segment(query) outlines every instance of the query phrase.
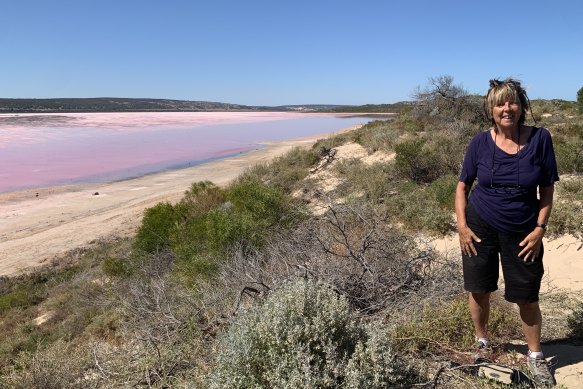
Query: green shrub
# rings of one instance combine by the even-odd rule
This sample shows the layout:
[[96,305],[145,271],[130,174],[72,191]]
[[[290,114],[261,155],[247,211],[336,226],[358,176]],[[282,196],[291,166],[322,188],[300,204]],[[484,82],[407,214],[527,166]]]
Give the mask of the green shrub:
[[377,151],[382,151],[389,152],[393,150],[394,145],[403,131],[391,120],[387,121],[376,121],[370,122],[355,131],[351,135],[354,141],[367,149],[369,153],[373,153]]
[[454,175],[450,174],[439,178],[431,183],[428,188],[428,192],[434,197],[437,203],[442,209],[453,212],[454,210],[455,197],[455,193],[457,186],[458,181],[458,177]]
[[412,133],[423,131],[423,122],[417,118],[410,114],[410,112],[405,112],[394,120],[393,125],[398,128],[405,132]]
[[448,232],[453,222],[453,209],[446,206],[450,200],[449,194],[450,186],[444,182],[441,181],[436,184],[430,186],[420,185],[413,182],[409,182],[399,183],[396,188],[396,194],[389,199],[391,200],[384,203],[388,214],[392,215],[394,219],[404,224],[407,229],[413,231],[424,231],[430,233],[443,235]]
[[176,223],[179,219],[179,215],[174,206],[169,203],[165,202],[158,204],[151,208],[145,209],[142,223],[136,235],[135,243],[137,248],[150,253],[153,253],[169,246],[170,240],[170,234]]
[[403,141],[395,146],[396,156],[395,160],[397,170],[403,177],[419,183],[428,183],[438,178],[440,174],[439,169],[439,160],[437,154],[430,151],[428,147],[425,147],[426,141],[420,137]]
[[567,201],[558,199],[553,206],[551,221],[548,231],[550,236],[559,236],[565,234],[571,234],[579,238],[583,237],[583,204],[579,201]]
[[211,376],[210,388],[336,388],[340,387],[363,388],[405,387],[411,383],[413,375],[398,363],[384,338],[372,336],[367,329],[356,320],[349,308],[347,301],[326,286],[298,281],[275,292],[263,304],[252,307],[241,315],[230,327],[227,333],[220,341],[216,366]]
[[328,150],[342,145],[350,141],[355,141],[354,138],[357,137],[361,130],[362,129],[358,129],[353,131],[319,140],[312,146],[312,151],[318,153],[323,149]]
[[232,212],[235,214],[241,214],[253,218],[258,225],[265,228],[281,221],[284,217],[289,216],[291,205],[290,199],[278,188],[264,184],[256,180],[242,180],[228,188],[226,196],[228,200],[232,203]]
[[[183,278],[192,280],[198,277],[211,275],[236,245],[246,251],[261,248],[267,238],[275,229],[286,228],[294,224],[297,218],[291,199],[279,188],[264,184],[256,178],[247,175],[233,183],[229,188],[220,191],[220,195],[215,194],[216,188],[208,189],[190,194],[191,200],[179,203],[186,208],[179,213],[184,215],[171,231],[170,238],[170,246],[177,259],[176,270]],[[197,198],[202,195],[213,200],[207,203],[215,206],[201,207],[194,212],[189,204],[198,204]],[[220,205],[216,205],[219,199],[223,201]]]
[[555,151],[559,174],[571,173],[583,173],[583,140],[568,140],[562,137],[557,136],[555,142]]
[[42,296],[36,288],[32,287],[28,288],[25,286],[4,294],[0,295],[0,314],[4,313],[12,308],[24,308],[33,305],[37,304],[43,300]]
[[[471,139],[473,133],[457,134],[452,130],[432,136],[428,145],[430,153],[436,157],[437,165],[433,167],[436,171],[435,175],[439,177],[449,174],[458,175],[461,170],[464,156],[468,145]],[[470,131],[467,129],[463,131]]]
[[[276,158],[269,164],[260,164],[248,170],[240,177],[238,181],[246,181],[251,180],[262,181],[278,188],[284,192],[289,193],[296,189],[300,182],[309,174],[309,170],[319,159],[318,150],[315,146],[311,149],[299,148],[293,148],[288,152],[282,156]],[[325,141],[320,141],[319,144],[325,143]]]
[[184,217],[196,217],[218,207],[226,201],[224,190],[209,181],[201,181],[193,183],[188,191],[186,191],[185,195],[178,205],[178,213],[184,215]]
[[579,201],[583,201],[583,177],[576,177],[578,178],[563,179],[556,184],[556,188],[558,196],[562,199],[572,200]]
[[132,267],[128,261],[121,258],[113,257],[107,257],[102,264],[102,268],[104,273],[109,276],[120,277],[125,277],[129,276],[132,272]]
[[583,140],[583,123],[579,122],[572,122],[562,123],[562,125],[557,125],[553,126],[553,133],[559,135],[563,137],[569,137],[575,139]]
[[346,159],[338,162],[335,167],[335,171],[343,181],[336,190],[344,196],[355,195],[364,198],[372,204],[376,204],[384,202],[388,195],[395,187],[395,183],[392,178],[394,175],[394,168],[392,163],[375,163],[368,166],[358,159]]

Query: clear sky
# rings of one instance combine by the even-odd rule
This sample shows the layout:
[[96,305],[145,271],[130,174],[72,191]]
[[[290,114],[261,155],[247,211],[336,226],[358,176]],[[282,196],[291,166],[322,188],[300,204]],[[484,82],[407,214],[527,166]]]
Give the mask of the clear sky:
[[389,103],[410,99],[415,87],[425,85],[429,77],[449,74],[470,92],[484,94],[490,78],[512,76],[522,80],[531,98],[557,98],[575,101],[577,90],[583,86],[583,2],[579,0],[521,0],[500,2],[469,0],[386,1],[358,0],[70,0],[0,0],[0,97],[21,98],[78,97],[138,97],[217,101],[252,105]]

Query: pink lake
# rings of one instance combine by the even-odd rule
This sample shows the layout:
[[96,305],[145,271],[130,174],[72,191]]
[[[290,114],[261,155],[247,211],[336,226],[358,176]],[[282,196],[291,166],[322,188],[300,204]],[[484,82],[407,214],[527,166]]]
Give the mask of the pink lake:
[[259,148],[258,142],[278,141],[336,131],[354,125],[369,122],[372,118],[341,115],[297,113],[251,112],[179,112],[175,113],[98,113],[76,114],[0,114],[0,192],[57,185],[120,180],[161,171],[189,166]]

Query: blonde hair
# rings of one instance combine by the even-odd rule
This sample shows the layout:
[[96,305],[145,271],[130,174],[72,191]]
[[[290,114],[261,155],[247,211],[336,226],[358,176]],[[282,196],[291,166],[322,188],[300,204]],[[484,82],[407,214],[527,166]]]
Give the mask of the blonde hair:
[[522,87],[520,81],[509,78],[502,81],[494,79],[490,81],[490,87],[484,99],[484,114],[494,125],[495,123],[493,116],[493,108],[498,105],[507,102],[520,103],[521,107],[521,114],[518,123],[520,125],[524,124],[526,117],[526,113],[530,106],[528,97],[525,90]]

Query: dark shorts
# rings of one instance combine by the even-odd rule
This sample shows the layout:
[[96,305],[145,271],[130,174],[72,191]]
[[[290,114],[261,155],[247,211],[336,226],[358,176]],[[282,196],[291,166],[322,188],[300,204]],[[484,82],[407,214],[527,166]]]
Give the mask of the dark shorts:
[[480,243],[474,242],[478,255],[470,257],[462,254],[464,281],[464,289],[470,292],[485,293],[496,291],[499,275],[499,260],[500,258],[505,284],[505,299],[510,302],[521,304],[539,301],[539,291],[544,269],[542,260],[544,252],[542,245],[538,256],[534,261],[526,262],[517,254],[523,249],[518,245],[530,232],[517,234],[500,232],[483,221],[475,211],[472,205],[468,204],[466,211],[466,217],[469,228],[481,239]]

